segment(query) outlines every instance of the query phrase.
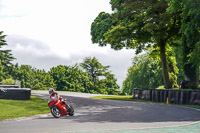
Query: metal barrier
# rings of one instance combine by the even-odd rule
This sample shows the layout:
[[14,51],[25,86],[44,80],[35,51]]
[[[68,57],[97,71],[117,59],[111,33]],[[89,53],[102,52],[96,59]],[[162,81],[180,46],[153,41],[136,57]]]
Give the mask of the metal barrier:
[[195,105],[199,105],[200,107],[200,91],[198,90],[193,90],[189,91],[185,90],[172,90],[170,89],[166,90],[148,89],[133,89],[133,99],[138,99],[151,101],[156,102],[164,102],[164,103],[168,102],[172,104],[180,104]]
[[19,86],[17,85],[0,85],[0,88],[19,88]]
[[31,89],[29,88],[0,88],[0,99],[6,99],[21,100],[30,100],[31,93]]

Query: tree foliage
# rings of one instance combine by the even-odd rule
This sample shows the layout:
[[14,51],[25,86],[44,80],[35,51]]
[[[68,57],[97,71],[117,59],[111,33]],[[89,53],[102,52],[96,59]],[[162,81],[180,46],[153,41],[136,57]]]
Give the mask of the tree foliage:
[[123,83],[123,90],[122,88],[123,93],[133,94],[132,93],[132,89],[137,88],[148,89],[152,88],[156,88],[161,85],[163,84],[162,74],[162,70],[160,66],[160,62],[161,63],[159,58],[153,58],[147,53],[145,54],[139,55],[134,57],[132,60],[132,66],[128,69],[127,76]]
[[[85,58],[83,63],[79,64],[83,67],[82,68],[86,70],[85,72],[81,69],[79,65],[77,64],[73,66],[60,65],[52,68],[47,73],[45,70],[41,70],[33,67],[29,65],[24,65],[12,64],[11,62],[14,58],[11,53],[11,50],[0,49],[0,82],[7,84],[14,84],[9,81],[20,81],[20,86],[23,88],[30,88],[34,90],[48,90],[49,88],[53,88],[56,90],[61,91],[59,90],[78,92],[96,93],[111,94],[118,94],[119,87],[116,83],[117,79],[115,79],[113,74],[108,71],[109,66],[103,66],[95,57],[91,59],[92,58]],[[5,40],[5,35],[1,35],[4,33],[0,31],[0,48],[7,45]],[[103,79],[99,78],[104,75]]]
[[0,62],[0,80],[1,82],[4,78],[4,74],[5,76],[4,71],[4,67],[1,63],[1,60]]
[[110,44],[112,48],[118,50],[124,48],[128,48],[135,49],[138,54],[152,44],[155,48],[159,46],[159,48],[163,77],[166,88],[171,88],[172,84],[170,83],[170,79],[168,71],[166,55],[166,46],[171,44],[176,37],[178,32],[178,24],[180,23],[177,15],[175,14],[166,12],[167,7],[168,9],[168,4],[166,0],[112,0],[110,1],[112,8],[113,12],[109,15],[106,13],[100,13],[97,17],[92,24],[91,28],[91,32],[92,38],[93,43],[99,43],[100,46],[103,46],[107,44]]
[[88,77],[89,77],[91,83],[90,86],[90,91],[95,93],[112,94],[117,94],[119,90],[118,91],[119,87],[116,82],[118,80],[114,78],[114,75],[109,72],[108,69],[111,66],[103,66],[95,57],[91,58],[92,57],[87,57],[83,60],[85,61],[79,65],[88,73]]
[[96,84],[96,83],[99,79],[97,78],[100,76],[104,76],[106,72],[110,66],[103,66],[95,57],[91,58],[92,57],[86,57],[84,60],[84,62],[80,64],[82,68],[88,72],[88,76],[91,78],[93,83]]
[[[91,73],[88,71],[83,71],[78,64],[71,66],[60,65],[55,67],[53,67],[47,72],[44,70],[40,70],[32,67],[28,65],[19,65],[17,64],[8,66],[5,72],[4,71],[4,66],[0,64],[0,77],[2,82],[7,81],[7,79],[12,79],[20,81],[21,87],[24,88],[30,88],[34,90],[48,90],[49,88],[53,88],[56,90],[61,91],[61,90],[65,91],[80,92],[92,93],[113,94],[118,94],[119,92],[119,87],[116,83],[117,79],[113,77],[115,76],[108,71],[107,72],[108,66],[104,66],[100,64],[96,58],[93,58],[93,61],[95,61],[95,66],[91,69],[96,70]],[[104,76],[104,78],[102,79],[98,77],[100,76]],[[93,64],[88,64],[91,65]],[[95,78],[95,83],[94,81]]]
[[12,65],[10,68],[10,73],[13,78],[13,79],[21,81],[21,87],[24,88],[30,88],[36,90],[47,90],[49,88],[55,87],[55,85],[53,81],[53,78],[47,73],[43,70],[35,69],[37,68],[32,68],[31,66],[27,65],[23,65],[19,66],[17,63],[16,65]]
[[168,8],[168,12],[173,13],[179,14],[181,18],[180,30],[178,31],[181,33],[181,37],[183,52],[184,71],[186,76],[189,78],[190,82],[190,88],[197,88],[199,78],[198,77],[198,72],[200,61],[200,14],[200,4],[198,0],[170,0],[169,5],[171,6]]
[[5,85],[14,85],[15,84],[15,80],[14,80],[11,78],[7,79],[6,79],[2,81],[2,84]]
[[50,69],[49,73],[53,78],[54,82],[56,85],[57,90],[73,91],[78,92],[86,92],[88,88],[89,85],[87,84],[89,83],[88,74],[82,71],[78,66],[79,65],[71,66],[67,66],[59,65],[59,66],[51,68],[51,71]]
[[15,59],[12,55],[11,52],[11,50],[2,49],[2,47],[7,45],[6,40],[5,42],[5,37],[7,36],[3,35],[3,31],[1,31],[0,34],[0,59],[1,63],[3,66],[7,66],[10,65],[12,60]]

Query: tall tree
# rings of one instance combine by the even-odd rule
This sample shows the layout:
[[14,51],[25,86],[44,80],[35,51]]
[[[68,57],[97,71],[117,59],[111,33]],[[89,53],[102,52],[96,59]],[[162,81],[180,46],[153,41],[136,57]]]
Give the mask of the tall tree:
[[83,63],[80,63],[80,65],[88,74],[88,76],[92,84],[90,84],[89,92],[95,93],[108,94],[118,94],[119,92],[119,87],[116,82],[117,82],[117,80],[114,76],[114,74],[110,74],[112,73],[107,69],[111,66],[103,66],[95,57],[91,58],[92,57],[86,57]]
[[83,60],[85,61],[79,65],[88,72],[88,76],[91,77],[94,84],[95,85],[98,80],[98,77],[101,76],[105,76],[106,71],[107,71],[110,66],[103,66],[95,57],[91,58],[92,57],[87,57]]
[[1,31],[0,34],[0,60],[2,65],[6,66],[10,65],[12,60],[15,59],[12,55],[11,50],[8,50],[2,49],[2,47],[7,45],[6,41],[5,40],[6,35],[3,35],[3,31]]
[[104,12],[100,13],[94,21],[91,26],[91,31],[92,39],[93,43],[97,43],[101,46],[106,46],[104,45],[110,44],[113,49],[119,50],[125,47],[127,48],[136,49],[136,52],[139,53],[148,46],[152,45],[159,48],[160,56],[162,67],[162,72],[165,85],[166,88],[173,88],[169,78],[168,67],[166,56],[166,48],[167,44],[171,44],[172,40],[174,40],[178,32],[179,20],[176,14],[166,12],[167,7],[168,9],[168,4],[166,0],[111,0],[110,2],[112,7],[113,13],[109,14]]

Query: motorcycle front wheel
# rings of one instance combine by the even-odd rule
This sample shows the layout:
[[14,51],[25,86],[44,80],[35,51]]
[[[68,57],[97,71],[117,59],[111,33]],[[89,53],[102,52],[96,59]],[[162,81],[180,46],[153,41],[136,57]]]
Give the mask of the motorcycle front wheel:
[[54,106],[50,108],[51,112],[51,113],[55,118],[59,118],[61,115],[60,110],[55,106]]
[[69,116],[74,116],[74,110],[72,106],[70,106],[69,111]]

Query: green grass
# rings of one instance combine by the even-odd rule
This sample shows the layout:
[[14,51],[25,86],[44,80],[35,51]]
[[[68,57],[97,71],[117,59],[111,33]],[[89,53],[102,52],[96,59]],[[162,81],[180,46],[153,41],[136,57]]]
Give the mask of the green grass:
[[[165,89],[164,85],[162,85],[156,88],[154,89],[160,89],[164,90]],[[179,90],[181,88],[172,88],[172,90]]]
[[165,89],[164,85],[160,86],[155,89]]
[[[149,101],[137,99],[133,99],[131,95],[124,95],[126,96],[122,95],[116,95],[112,96],[102,96],[90,97],[96,99],[100,99],[115,100],[128,101],[143,102],[148,102],[152,103],[152,101]],[[155,103],[157,103],[156,101]]]
[[[92,97],[90,98],[100,99],[115,100],[130,101],[141,102],[156,103],[163,104],[167,104],[165,103],[154,102],[150,101],[137,99],[133,99],[131,95],[121,96],[123,95],[115,95],[113,96],[100,96]],[[200,109],[200,106],[194,105],[186,105],[172,104],[168,104],[170,105],[181,106],[193,108]]]
[[39,114],[49,113],[49,109],[46,101],[40,98],[33,96],[31,96],[31,100],[8,100],[0,99],[0,120],[8,119],[12,118],[23,117],[30,116],[34,115]]
[[134,101],[134,98],[133,100],[131,95],[124,95],[126,96],[122,95],[115,95],[113,96],[100,96],[92,97],[90,98],[100,99],[104,99],[113,100],[117,100],[130,101]]

